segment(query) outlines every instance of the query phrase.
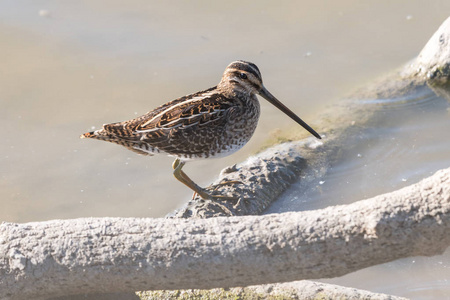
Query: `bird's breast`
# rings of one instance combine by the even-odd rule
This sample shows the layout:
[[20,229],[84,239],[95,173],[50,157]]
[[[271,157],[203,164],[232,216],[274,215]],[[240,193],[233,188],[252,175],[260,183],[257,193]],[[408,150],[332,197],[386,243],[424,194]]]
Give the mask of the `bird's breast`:
[[258,101],[255,96],[254,99],[247,99],[247,101],[241,101],[242,105],[237,105],[229,109],[226,115],[224,122],[220,124],[211,124],[199,132],[192,136],[191,149],[198,148],[190,153],[179,153],[175,155],[183,160],[188,160],[225,157],[234,153],[243,147],[251,138],[254,133],[257,126],[260,113],[260,106]]

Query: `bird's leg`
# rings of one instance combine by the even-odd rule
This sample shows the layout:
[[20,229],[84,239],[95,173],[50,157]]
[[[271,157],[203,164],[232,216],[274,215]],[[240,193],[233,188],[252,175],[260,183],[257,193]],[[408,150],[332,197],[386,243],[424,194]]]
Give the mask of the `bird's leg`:
[[202,198],[205,199],[210,199],[213,197],[207,193],[199,186],[190,179],[182,170],[182,168],[185,164],[185,162],[183,162],[178,158],[177,157],[172,166],[174,170],[173,174],[175,178],[184,184],[196,193]]
[[174,170],[173,174],[175,178],[184,184],[192,190],[194,191],[194,193],[193,198],[197,194],[203,199],[208,200],[212,200],[215,198],[227,200],[237,200],[240,198],[238,197],[232,197],[221,195],[213,195],[209,194],[202,188],[192,181],[182,170],[182,168],[185,164],[185,162],[183,162],[178,158],[176,158],[172,166]]

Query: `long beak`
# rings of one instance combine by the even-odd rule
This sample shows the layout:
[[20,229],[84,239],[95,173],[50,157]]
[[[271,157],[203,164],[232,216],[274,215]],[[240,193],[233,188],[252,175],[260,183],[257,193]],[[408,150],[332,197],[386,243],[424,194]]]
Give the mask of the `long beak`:
[[283,112],[295,121],[302,126],[313,135],[317,138],[321,140],[321,136],[313,129],[293,112],[278,100],[263,86],[261,90],[258,93],[272,104]]

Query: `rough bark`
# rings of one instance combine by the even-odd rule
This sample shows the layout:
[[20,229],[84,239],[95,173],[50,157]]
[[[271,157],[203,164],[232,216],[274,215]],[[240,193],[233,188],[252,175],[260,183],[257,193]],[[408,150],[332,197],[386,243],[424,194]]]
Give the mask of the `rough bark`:
[[427,81],[432,80],[444,83],[448,82],[450,77],[450,18],[448,18],[433,35],[422,50],[416,59],[404,69],[403,76],[406,76],[420,78]]
[[[223,170],[218,180],[207,189],[219,194],[239,197],[237,201],[223,200],[218,198],[213,201],[196,198],[190,201],[185,208],[173,214],[172,218],[205,218],[223,216],[257,215],[261,213],[307,170],[315,169],[314,175],[309,175],[303,178],[304,183],[310,182],[316,178],[323,175],[326,169],[323,159],[328,152],[320,141],[311,138],[299,141],[281,144],[270,148],[238,165],[232,166]],[[312,155],[316,151],[321,151],[322,154]],[[227,184],[227,182],[238,182],[240,183]]]
[[405,257],[421,255],[435,255],[443,252],[450,244],[450,169],[445,169],[418,183],[395,192],[355,203],[313,211],[256,216],[198,219],[166,219],[98,218],[53,221],[21,224],[2,223],[0,227],[0,299],[37,299],[41,297],[70,295],[80,293],[124,292],[139,290],[148,290],[228,287],[340,276],[359,269]]

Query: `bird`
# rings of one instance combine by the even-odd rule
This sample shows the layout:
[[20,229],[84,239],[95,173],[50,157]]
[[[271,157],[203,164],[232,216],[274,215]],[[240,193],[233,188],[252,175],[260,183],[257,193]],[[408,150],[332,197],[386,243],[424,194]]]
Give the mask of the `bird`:
[[130,120],[103,125],[102,129],[83,134],[79,137],[105,141],[121,145],[134,152],[144,155],[164,154],[176,158],[172,165],[174,177],[188,187],[205,200],[213,200],[223,196],[214,195],[198,185],[185,174],[182,169],[186,162],[203,159],[217,158],[230,155],[242,148],[250,139],[255,131],[260,115],[260,104],[256,95],[261,96],[288,116],[318,139],[322,139],[320,135],[292,111],[271,94],[264,86],[260,70],[254,63],[240,60],[231,63],[227,66],[219,83],[214,87],[175,99],[154,109],[143,115]]

